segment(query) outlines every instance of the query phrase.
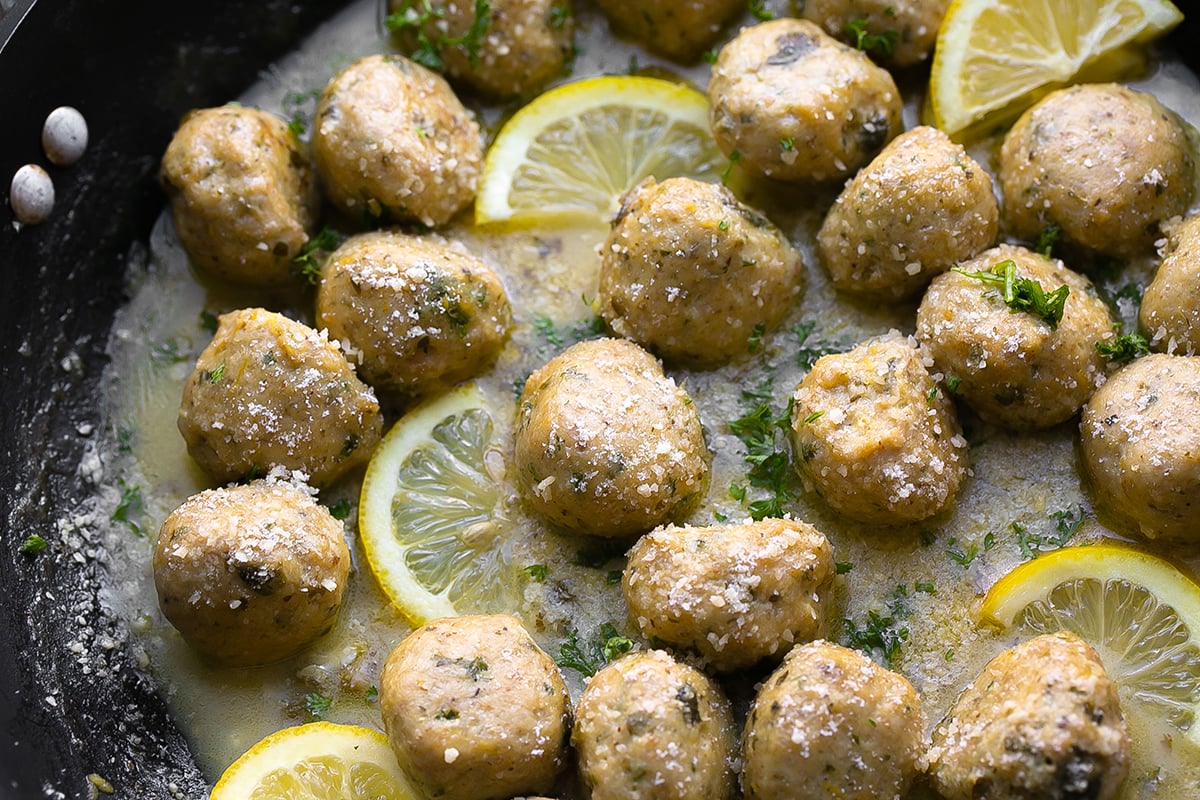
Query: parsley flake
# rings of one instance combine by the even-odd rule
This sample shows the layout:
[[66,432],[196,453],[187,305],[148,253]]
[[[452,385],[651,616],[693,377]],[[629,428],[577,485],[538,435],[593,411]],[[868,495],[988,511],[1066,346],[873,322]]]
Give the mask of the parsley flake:
[[1002,287],[1002,300],[1014,312],[1022,311],[1037,317],[1047,323],[1055,331],[1065,311],[1065,303],[1070,291],[1068,286],[1063,285],[1050,292],[1046,292],[1037,280],[1016,276],[1016,263],[1010,259],[1006,259],[994,265],[990,271],[977,271],[971,272],[958,268],[953,270],[966,277]]

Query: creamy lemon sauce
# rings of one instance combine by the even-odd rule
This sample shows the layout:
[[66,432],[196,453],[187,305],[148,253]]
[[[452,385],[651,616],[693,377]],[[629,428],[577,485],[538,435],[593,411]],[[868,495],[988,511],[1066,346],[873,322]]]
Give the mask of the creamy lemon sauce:
[[[164,214],[147,246],[129,262],[129,302],[114,322],[107,398],[110,475],[124,490],[126,517],[143,531],[140,538],[128,524],[115,524],[109,538],[114,551],[111,602],[131,620],[136,640],[210,780],[263,735],[309,719],[311,710],[332,721],[382,727],[373,691],[385,655],[412,629],[387,602],[369,571],[356,538],[357,477],[321,493],[322,503],[350,505],[345,525],[356,561],[339,624],[331,634],[294,659],[254,669],[216,669],[198,661],[158,611],[151,570],[153,539],[161,520],[189,495],[212,484],[189,459],[175,423],[183,382],[209,337],[202,316],[259,304],[312,323],[312,291],[254,292],[219,285],[192,270]],[[817,499],[803,495],[785,508],[827,534],[843,567],[827,635],[844,643],[844,618],[861,632],[875,613],[892,622],[879,630],[896,643],[891,666],[913,681],[934,724],[991,657],[1017,639],[975,627],[972,612],[993,582],[1023,559],[1013,523],[1044,539],[1056,534],[1055,512],[1086,514],[1072,544],[1114,536],[1097,521],[1078,478],[1075,421],[1036,435],[1015,435],[983,424],[960,406],[974,469],[952,511],[920,525],[884,530],[841,520]],[[711,489],[688,521],[696,525],[748,518],[745,504],[730,497],[730,483],[746,483],[745,450],[726,424],[754,407],[743,390],[767,392],[777,414],[804,373],[797,355],[819,343],[841,349],[893,328],[912,333],[916,304],[858,304],[836,294],[815,257],[815,233],[838,188],[755,187],[742,198],[767,212],[803,253],[809,286],[784,327],[764,337],[762,349],[712,371],[667,370],[696,400],[714,458]],[[463,241],[502,276],[514,307],[514,333],[495,368],[480,379],[507,447],[515,385],[572,341],[594,316],[583,300],[595,296],[602,227],[547,231],[485,232],[459,221],[444,232]],[[585,640],[609,620],[625,635],[635,636],[613,575],[622,560],[579,556],[596,546],[550,531],[521,511],[514,497],[514,565],[545,564],[545,582],[525,581],[523,614],[544,649],[556,655],[569,625]],[[290,115],[295,94],[315,93],[339,69],[360,55],[392,49],[378,21],[375,0],[359,0],[267,73],[239,101]],[[1126,797],[1183,797],[1200,787],[1200,754],[1158,729],[1132,731],[1137,757]],[[703,86],[708,66],[681,69],[611,36],[603,19],[590,8],[579,12],[578,57],[570,77],[660,67]],[[1192,74],[1171,63],[1134,87],[1152,91],[1194,124],[1200,121],[1200,90]],[[1148,282],[1153,264],[1148,259],[1099,284],[1110,290]],[[759,673],[724,683],[743,713]],[[983,142],[971,154],[995,172],[995,142]],[[486,108],[479,115],[492,129],[513,108]],[[578,672],[564,671],[576,699],[583,684]],[[916,125],[916,97],[905,108],[905,127]],[[814,325],[805,342],[791,329],[806,322]],[[1137,307],[1121,307],[1129,330]]]

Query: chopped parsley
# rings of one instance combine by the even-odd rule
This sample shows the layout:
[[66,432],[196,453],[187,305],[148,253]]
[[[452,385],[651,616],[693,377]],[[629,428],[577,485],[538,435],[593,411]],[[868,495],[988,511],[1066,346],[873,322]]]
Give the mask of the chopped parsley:
[[1074,509],[1066,509],[1053,512],[1047,517],[1055,523],[1054,532],[1050,534],[1038,534],[1016,522],[1010,523],[1010,528],[1017,537],[1017,543],[1024,560],[1031,560],[1046,552],[1061,548],[1069,542],[1086,521],[1087,516],[1083,506],[1078,506]]
[[[783,515],[783,505],[794,498],[789,486],[792,473],[788,452],[787,441],[793,404],[790,399],[784,412],[778,416],[773,413],[769,402],[760,401],[744,416],[727,423],[730,431],[742,441],[747,451],[745,459],[751,466],[747,476],[750,486],[768,490],[767,497],[750,502],[748,509],[753,520],[759,520],[768,517],[778,517]],[[745,488],[740,486],[735,493],[735,485],[730,487],[730,494],[740,501],[745,498]],[[756,399],[757,395],[743,392],[744,399]]]
[[212,370],[208,372],[206,376],[209,383],[214,385],[220,382],[224,376],[227,368],[225,363],[221,363]]
[[1058,244],[1061,236],[1061,227],[1057,224],[1053,223],[1045,227],[1039,234],[1034,250],[1047,258],[1050,258]]
[[199,315],[199,321],[200,327],[211,334],[215,334],[217,330],[219,323],[217,316],[209,311],[202,310]]
[[741,160],[742,156],[739,150],[735,149],[729,154],[729,160],[727,166],[720,176],[722,184],[726,184],[736,164]]
[[715,50],[708,50],[703,53],[702,56],[703,61],[711,65],[716,63],[718,57],[719,51]]
[[888,29],[879,34],[872,34],[868,32],[868,20],[864,17],[849,19],[843,28],[844,35],[851,39],[854,46],[858,49],[865,52],[874,52],[885,57],[889,57],[893,55],[896,42],[899,38],[899,32],[893,29]]
[[973,542],[967,543],[964,547],[959,547],[957,539],[951,539],[945,552],[954,561],[964,568],[969,568],[979,553],[979,549],[977,544]]
[[989,272],[979,271],[970,272],[956,267],[954,271],[967,277],[1002,287],[1002,300],[1012,311],[1028,313],[1044,321],[1054,330],[1062,318],[1070,287],[1063,285],[1050,292],[1046,292],[1037,280],[1016,276],[1016,264],[1011,258],[996,263]]
[[346,235],[326,225],[316,236],[311,238],[304,244],[299,253],[293,260],[293,273],[297,278],[310,285],[316,285],[321,277],[324,259],[320,254],[327,254],[333,251],[345,241]]
[[826,355],[843,352],[846,350],[846,346],[841,344],[820,339],[810,342],[810,338],[816,326],[816,322],[808,322],[795,325],[791,330],[798,338],[797,365],[806,370],[811,370],[817,360]]
[[145,514],[145,507],[143,495],[139,486],[127,484],[123,479],[119,479],[119,485],[122,491],[121,497],[110,517],[110,521],[123,523],[136,535],[140,537],[145,535],[140,523]]
[[909,637],[909,630],[895,614],[882,612],[872,609],[867,611],[867,618],[861,626],[848,617],[843,620],[845,642],[848,646],[859,650],[874,658],[878,654],[889,667],[893,666],[898,658],[902,647]]
[[765,0],[750,0],[749,5],[749,10],[756,20],[763,22],[769,21],[775,19],[775,14],[765,7]]
[[470,65],[473,69],[479,65],[480,51],[491,22],[491,7],[487,0],[475,0],[472,22],[468,30],[462,35],[453,37],[438,34],[439,22],[447,16],[445,7],[430,0],[405,0],[397,11],[387,16],[384,22],[391,32],[411,32],[416,38],[416,48],[409,54],[412,60],[430,69],[439,71],[444,68],[443,53],[447,48],[462,46],[466,53]]
[[1149,341],[1138,332],[1128,333],[1111,340],[1094,342],[1098,352],[1110,362],[1121,363],[1126,363],[1149,353]]
[[835,562],[835,573],[838,575],[848,574],[854,567],[853,562]]
[[765,323],[759,322],[754,325],[750,336],[747,343],[747,348],[749,353],[753,354],[761,351],[763,347],[763,337],[766,331],[766,327]]
[[545,564],[532,564],[524,568],[523,571],[531,580],[537,583],[541,583],[545,581],[548,571]]
[[329,507],[330,514],[337,520],[344,520],[348,518],[352,509],[351,503],[346,498],[342,498],[333,505]]
[[182,349],[179,340],[174,339],[170,339],[165,341],[154,344],[151,349],[151,359],[155,362],[161,364],[169,364],[180,363],[190,359],[191,355]]
[[323,719],[328,712],[332,704],[332,699],[319,693],[314,692],[305,695],[303,703],[306,712],[310,720],[318,720]]
[[570,628],[566,630],[566,641],[561,644],[556,662],[563,668],[573,669],[585,677],[590,677],[619,655],[626,653],[633,649],[634,643],[631,639],[623,636],[611,622],[605,622],[600,627],[597,640],[580,644],[577,630]]
[[549,17],[549,23],[552,28],[556,30],[562,30],[571,16],[571,8],[567,5],[555,5],[550,8]]
[[317,102],[320,95],[320,90],[312,90],[304,92],[290,91],[286,93],[281,103],[284,118],[289,119],[288,128],[297,138],[303,137],[309,130]]
[[20,554],[27,556],[34,556],[46,549],[49,546],[47,540],[38,534],[34,533],[29,535],[22,543],[20,547]]

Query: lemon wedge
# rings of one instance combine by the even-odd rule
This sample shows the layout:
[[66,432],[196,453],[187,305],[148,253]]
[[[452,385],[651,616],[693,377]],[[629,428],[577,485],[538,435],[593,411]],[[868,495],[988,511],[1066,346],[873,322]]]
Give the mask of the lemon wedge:
[[213,789],[209,800],[404,800],[417,800],[420,796],[410,785],[401,771],[385,736],[380,732],[362,727],[324,722],[316,722],[283,729],[265,737],[235,761],[223,774]]
[[1014,568],[989,590],[979,611],[983,622],[1002,628],[1020,627],[1034,634],[1069,629],[1093,645],[1121,692],[1122,705],[1128,717],[1139,717],[1153,729],[1159,719],[1200,747],[1200,586],[1168,561],[1117,543],[1060,548]]
[[1011,119],[1050,90],[1083,80],[1113,80],[1128,72],[1131,60],[1137,57],[1132,49],[1172,29],[1184,16],[1169,0],[956,0],[949,7],[939,30],[931,71],[929,93],[923,115],[927,121],[956,138],[968,138],[983,125]]
[[360,496],[359,531],[369,565],[387,596],[413,624],[465,613],[514,611],[518,572],[511,565],[507,504],[510,496],[503,481],[505,455],[479,385],[471,382],[409,411],[396,422],[378,446],[366,470]]
[[705,180],[718,180],[727,162],[710,135],[708,120],[709,106],[705,96],[691,88],[665,80],[638,76],[605,76],[571,82],[546,92],[518,111],[502,128],[488,151],[475,206],[476,224],[504,222],[545,225],[566,222],[607,223],[619,209],[620,197],[645,177],[665,178],[687,176]]

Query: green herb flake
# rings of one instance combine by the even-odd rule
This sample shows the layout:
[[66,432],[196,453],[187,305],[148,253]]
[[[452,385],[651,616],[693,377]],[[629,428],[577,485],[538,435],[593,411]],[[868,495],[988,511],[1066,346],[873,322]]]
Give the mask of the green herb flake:
[[524,568],[523,571],[531,580],[537,583],[543,583],[547,576],[548,572],[546,564],[532,564]]
[[852,41],[853,45],[858,49],[865,52],[873,52],[884,57],[890,57],[894,54],[895,45],[899,38],[899,32],[893,29],[887,29],[878,34],[871,34],[868,30],[868,20],[864,17],[849,19],[843,28],[843,34]]
[[325,259],[329,253],[335,250],[346,240],[347,236],[333,228],[326,226],[315,236],[309,239],[302,247],[299,253],[293,260],[293,275],[304,283],[314,286],[319,283],[322,273]]
[[548,21],[551,27],[556,30],[562,30],[571,16],[571,10],[569,6],[565,5],[555,5],[550,8]]
[[787,137],[780,140],[780,146],[783,151],[788,152],[794,151],[795,147],[795,142],[793,137]]
[[859,650],[872,657],[880,656],[889,668],[894,666],[900,655],[902,646],[909,639],[909,631],[894,614],[885,614],[873,609],[868,611],[866,620],[860,625],[850,618],[843,619],[844,635],[843,641],[846,645]]
[[977,271],[971,272],[955,267],[955,272],[967,277],[1000,287],[1002,300],[1012,311],[1029,313],[1047,323],[1055,331],[1065,311],[1065,303],[1069,295],[1069,287],[1065,285],[1047,293],[1038,281],[1018,276],[1016,272],[1016,264],[1011,258],[996,263],[989,272]]
[[199,323],[201,328],[211,334],[215,334],[218,328],[219,321],[216,315],[206,310],[202,310],[199,314]]
[[461,46],[466,52],[470,66],[475,69],[479,64],[480,52],[492,19],[490,4],[485,0],[475,0],[472,22],[468,30],[460,36],[452,37],[439,34],[438,22],[445,18],[446,12],[444,5],[437,5],[431,0],[406,0],[398,10],[385,18],[385,24],[391,32],[410,32],[415,36],[417,46],[409,55],[412,60],[430,69],[438,71],[444,69],[443,52],[448,48]]
[[742,156],[739,150],[735,149],[728,156],[728,163],[721,175],[721,183],[725,185],[728,181],[736,164],[741,160]]
[[623,571],[615,568],[607,573],[605,581],[607,586],[614,586],[622,584]]
[[820,337],[810,341],[816,326],[816,322],[809,322],[796,324],[790,331],[798,337],[797,365],[806,371],[810,371],[818,359],[826,355],[843,352],[848,348],[843,344],[826,341]]
[[145,514],[145,507],[143,495],[139,486],[127,484],[123,479],[119,479],[119,485],[122,491],[121,497],[116,507],[110,516],[110,521],[117,522],[124,524],[136,535],[140,537],[145,535],[140,523]]
[[765,0],[750,0],[749,5],[749,10],[755,19],[761,22],[765,22],[775,19],[775,14],[765,7]]
[[206,374],[207,380],[210,384],[215,385],[221,381],[224,378],[226,370],[226,363],[222,363]]
[[1060,241],[1062,230],[1058,224],[1052,223],[1041,230],[1038,236],[1035,247],[1035,251],[1047,258],[1051,258],[1054,251]]
[[1139,332],[1128,333],[1109,340],[1095,342],[1096,350],[1109,361],[1115,363],[1126,363],[1150,353],[1149,341]]
[[549,344],[555,347],[560,347],[565,344],[565,340],[559,332],[554,322],[550,317],[540,314],[534,316],[533,324],[535,331]]
[[556,662],[563,668],[573,669],[585,677],[591,677],[608,663],[620,655],[632,651],[635,642],[620,633],[613,623],[605,622],[599,628],[597,641],[580,643],[577,630],[570,628],[566,630],[566,641],[561,644]]
[[337,520],[344,520],[348,518],[352,509],[352,505],[346,498],[342,498],[333,505],[329,507],[330,514]]
[[978,555],[979,551],[978,545],[973,542],[967,544],[966,546],[960,547],[957,539],[951,539],[945,552],[954,561],[964,568],[969,568]]
[[310,720],[314,721],[323,719],[330,709],[332,703],[332,699],[319,693],[314,692],[305,695],[303,703],[306,712]]
[[705,63],[712,65],[716,63],[719,54],[719,50],[709,50],[702,53],[702,58]]
[[853,562],[840,562],[835,562],[835,571],[837,575],[843,575],[848,573],[855,567]]
[[746,447],[745,461],[751,466],[747,476],[750,486],[768,490],[765,498],[751,502],[748,509],[753,520],[759,520],[768,517],[780,517],[783,513],[783,505],[792,500],[794,496],[789,487],[792,473],[787,442],[793,405],[790,399],[782,414],[775,415],[768,402],[759,402],[745,415],[727,423],[729,429]]
[[751,334],[747,341],[747,351],[752,354],[760,352],[763,348],[763,338],[766,331],[766,327],[765,323],[759,322],[754,325],[752,329]]
[[48,544],[47,540],[38,534],[34,533],[29,535],[22,543],[19,550],[22,555],[31,557],[35,556],[47,548]]

